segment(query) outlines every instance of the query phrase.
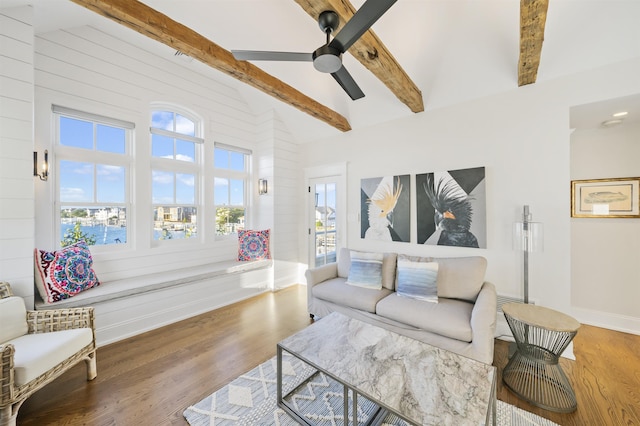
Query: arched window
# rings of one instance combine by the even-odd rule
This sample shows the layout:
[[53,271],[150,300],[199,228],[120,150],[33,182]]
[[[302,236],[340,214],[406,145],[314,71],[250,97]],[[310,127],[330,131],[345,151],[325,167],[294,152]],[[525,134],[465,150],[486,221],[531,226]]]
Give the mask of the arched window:
[[198,237],[198,205],[200,205],[198,186],[200,181],[200,159],[202,154],[201,121],[194,115],[174,107],[154,106],[151,112],[151,174],[152,184],[151,193],[153,212],[153,240],[194,239]]

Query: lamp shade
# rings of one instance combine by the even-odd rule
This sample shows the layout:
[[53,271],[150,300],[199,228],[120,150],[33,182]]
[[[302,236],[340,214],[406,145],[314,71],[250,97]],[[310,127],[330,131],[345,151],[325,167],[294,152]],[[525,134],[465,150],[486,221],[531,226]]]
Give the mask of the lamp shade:
[[544,248],[543,228],[543,224],[539,222],[515,222],[513,229],[513,249],[515,250],[531,252],[542,252]]

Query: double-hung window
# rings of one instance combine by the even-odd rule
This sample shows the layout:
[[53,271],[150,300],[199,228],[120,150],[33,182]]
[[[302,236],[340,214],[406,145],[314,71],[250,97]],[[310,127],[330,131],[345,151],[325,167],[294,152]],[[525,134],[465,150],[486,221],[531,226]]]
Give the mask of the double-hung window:
[[251,151],[215,142],[214,149],[214,197],[216,232],[216,237],[222,237],[234,234],[245,227],[245,217],[247,213],[247,192],[251,155]]
[[126,244],[129,240],[128,215],[131,206],[130,193],[131,165],[132,159],[131,152],[133,123],[54,105],[52,108],[55,120],[57,180],[57,214],[59,222],[58,235],[63,247],[83,240],[90,245]]
[[180,113],[168,108],[153,109],[151,115],[151,143],[152,183],[151,194],[153,210],[153,240],[185,239],[196,238],[198,234],[198,185],[200,178],[199,159],[201,155],[203,140],[200,136],[201,130],[200,120],[186,113]]

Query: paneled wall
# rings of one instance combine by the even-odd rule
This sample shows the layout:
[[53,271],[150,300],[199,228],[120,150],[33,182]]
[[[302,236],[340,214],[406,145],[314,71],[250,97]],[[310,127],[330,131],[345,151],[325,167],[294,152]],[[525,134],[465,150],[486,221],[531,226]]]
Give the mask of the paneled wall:
[[258,178],[264,178],[268,180],[269,188],[268,194],[260,196],[257,203],[259,213],[258,224],[263,228],[270,228],[272,236],[272,254],[274,254],[274,288],[282,288],[297,283],[303,282],[304,269],[300,263],[298,245],[298,221],[303,219],[298,214],[298,206],[301,198],[300,193],[301,171],[298,155],[299,147],[279,117],[272,112],[268,112],[258,116],[259,142],[255,157],[258,164],[258,173],[256,177],[256,184]]
[[[152,243],[149,219],[152,209],[150,197],[151,189],[149,135],[149,107],[152,102],[172,103],[189,109],[202,117],[205,128],[204,160],[213,162],[213,142],[219,142],[249,149],[254,152],[254,171],[258,177],[265,169],[273,176],[274,161],[284,162],[283,155],[293,159],[290,167],[295,169],[296,156],[287,131],[274,125],[271,118],[267,121],[270,128],[266,141],[263,126],[259,129],[257,116],[232,87],[206,77],[198,71],[203,64],[183,62],[167,47],[164,55],[152,54],[123,39],[115,38],[88,26],[36,35],[35,44],[35,132],[38,149],[53,148],[51,113],[52,104],[134,122],[135,191],[129,248],[122,251],[105,251],[103,247],[92,246],[95,270],[101,280],[107,281],[237,258],[237,239],[217,240],[214,234],[213,211],[199,211],[199,233],[204,236],[201,242],[175,241],[160,245]],[[227,279],[224,291],[214,290],[200,298],[185,300],[170,292],[143,303],[140,298],[130,302],[140,305],[152,303],[167,310],[167,317],[184,317],[247,297],[273,287],[272,280],[252,283],[237,279]],[[54,156],[52,167],[52,178],[43,188],[43,193],[36,203],[36,247],[49,250],[57,247],[54,218],[55,207],[52,201],[57,187]],[[249,195],[254,212],[247,226],[256,226],[267,221],[275,229],[284,222],[277,220],[274,206],[259,198],[252,181]],[[287,233],[278,241],[287,260],[297,251],[291,248],[288,235],[296,233],[297,225],[290,216],[282,227]],[[212,201],[212,184],[199,188],[205,200]],[[292,204],[283,185],[280,201],[284,207]],[[212,181],[213,175],[208,171],[204,181]],[[162,311],[148,314],[162,317]],[[272,188],[278,187],[270,177]],[[108,340],[117,340],[118,336],[110,336]],[[33,247],[33,240],[26,245]],[[282,146],[290,146],[283,152]],[[167,300],[154,300],[159,297]]]
[[34,93],[33,48],[34,36],[32,7],[0,8],[0,280],[10,282],[16,294],[24,298],[27,306],[33,306],[33,258],[34,236],[34,195],[41,195],[40,191],[45,183],[32,176],[33,147],[33,103]]

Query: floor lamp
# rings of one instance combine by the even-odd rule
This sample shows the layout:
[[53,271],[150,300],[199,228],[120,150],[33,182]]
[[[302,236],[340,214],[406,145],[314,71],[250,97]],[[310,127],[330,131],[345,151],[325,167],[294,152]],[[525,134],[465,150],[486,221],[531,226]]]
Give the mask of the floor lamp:
[[529,304],[529,253],[534,252],[543,252],[543,228],[542,223],[531,221],[532,217],[528,205],[524,205],[522,218],[522,222],[517,222],[514,224],[513,243],[514,249],[523,251],[523,270],[524,298],[524,304]]

